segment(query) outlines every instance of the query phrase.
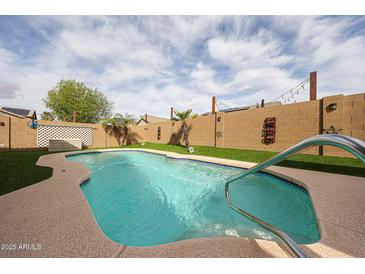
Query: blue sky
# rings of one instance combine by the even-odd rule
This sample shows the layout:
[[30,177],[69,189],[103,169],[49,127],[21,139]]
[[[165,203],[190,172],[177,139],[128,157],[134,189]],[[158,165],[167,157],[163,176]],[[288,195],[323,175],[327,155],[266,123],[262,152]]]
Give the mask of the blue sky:
[[[40,112],[46,110],[41,99],[62,79],[76,79],[102,91],[114,104],[114,111],[139,115],[145,113],[168,116],[171,105],[179,109],[191,108],[198,113],[209,111],[213,94],[228,106],[238,106],[254,104],[262,99],[269,101],[301,82],[313,70],[318,70],[318,97],[341,93],[346,94],[365,92],[365,16],[337,16],[325,17],[303,16],[203,16],[199,17],[183,16],[107,16],[103,17],[71,16],[0,16],[0,106],[33,108]],[[309,97],[306,91],[294,99],[301,102]]]

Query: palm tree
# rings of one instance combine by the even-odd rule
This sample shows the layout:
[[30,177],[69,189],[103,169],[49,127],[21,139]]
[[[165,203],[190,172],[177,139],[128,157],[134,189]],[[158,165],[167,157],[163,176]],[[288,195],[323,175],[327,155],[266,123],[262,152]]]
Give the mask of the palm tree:
[[125,145],[127,143],[129,132],[129,127],[136,124],[137,120],[134,116],[127,113],[124,115],[120,115],[120,120],[124,135],[123,141],[123,145]]
[[123,135],[123,141],[122,143],[124,146],[128,138],[129,128],[131,126],[135,124],[136,123],[136,119],[134,116],[127,113],[125,115],[119,114],[121,113],[116,113],[113,117],[107,118],[102,121],[103,125],[105,129],[110,135],[114,135],[119,145],[121,144],[120,140]]
[[197,114],[192,113],[192,109],[187,109],[189,110],[179,112],[179,111],[174,110],[174,112],[175,116],[171,118],[171,120],[176,121],[186,121],[188,119],[192,118],[196,118],[197,116]]
[[189,146],[189,133],[192,127],[187,125],[186,120],[190,119],[195,118],[199,115],[192,113],[192,109],[187,109],[189,110],[181,111],[180,112],[175,110],[174,111],[175,116],[171,118],[171,120],[176,121],[182,121],[182,126],[183,138],[186,146]]

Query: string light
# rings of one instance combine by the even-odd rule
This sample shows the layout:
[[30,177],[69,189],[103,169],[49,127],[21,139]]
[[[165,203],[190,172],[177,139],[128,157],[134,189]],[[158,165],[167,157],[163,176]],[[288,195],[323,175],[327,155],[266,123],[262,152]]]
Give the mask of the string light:
[[221,101],[216,101],[216,106],[218,110],[219,111],[231,108],[232,107],[226,104]]
[[[270,102],[275,102],[279,101],[283,103],[284,104],[289,103],[295,96],[301,94],[299,93],[305,90],[305,86],[309,83],[309,79],[305,79],[300,83],[299,84],[280,95]],[[218,101],[217,99],[216,104],[217,110],[220,111],[230,109],[233,107],[221,101]]]
[[284,104],[288,102],[290,102],[290,100],[294,98],[294,96],[305,90],[305,86],[309,83],[309,79],[306,79],[294,87],[290,89],[286,92],[280,95],[270,102],[275,102],[279,101],[283,103]]

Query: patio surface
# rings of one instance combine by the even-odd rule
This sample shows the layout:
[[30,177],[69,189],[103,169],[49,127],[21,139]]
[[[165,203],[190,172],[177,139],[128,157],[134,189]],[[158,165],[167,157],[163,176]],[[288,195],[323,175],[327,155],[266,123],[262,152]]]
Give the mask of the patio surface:
[[[274,242],[254,239],[227,237],[203,238],[187,240],[151,247],[134,247],[124,246],[112,241],[104,235],[97,224],[90,208],[80,188],[80,184],[90,176],[90,171],[80,163],[66,161],[65,155],[84,153],[91,153],[89,151],[74,152],[51,154],[40,157],[37,164],[41,166],[49,166],[53,168],[53,174],[51,178],[0,197],[0,240],[1,246],[0,257],[287,257],[284,251]],[[301,245],[310,257],[365,257],[365,178],[281,167],[275,167],[266,168],[266,171],[302,186],[306,188],[311,197],[318,221],[322,239],[316,244]],[[148,151],[165,155],[176,158],[187,158],[247,168],[252,167],[253,163],[193,155],[182,155],[174,153],[145,149],[127,149]],[[106,149],[98,151],[111,151],[116,149]]]

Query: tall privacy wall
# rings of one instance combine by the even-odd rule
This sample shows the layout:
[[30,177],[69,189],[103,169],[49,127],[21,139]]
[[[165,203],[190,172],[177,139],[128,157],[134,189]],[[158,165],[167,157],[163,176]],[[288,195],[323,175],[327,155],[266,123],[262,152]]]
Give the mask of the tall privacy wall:
[[36,130],[29,128],[27,124],[31,120],[24,118],[20,118],[0,113],[0,149],[16,148],[19,149],[36,148]]
[[[340,95],[325,97],[319,100],[253,109],[225,113],[219,112],[213,115],[203,116],[188,120],[187,123],[190,128],[189,141],[191,145],[199,145],[269,151],[278,152],[288,148],[306,138],[315,135],[335,131],[365,141],[365,93],[345,96]],[[181,129],[181,122],[166,121],[138,127],[144,142],[168,144],[183,144],[183,135]],[[276,117],[275,143],[271,144],[262,143],[262,132],[265,118]],[[339,149],[327,146],[323,148],[310,148],[304,153],[338,156],[351,156],[350,154]]]
[[[337,95],[339,96],[323,97],[323,128],[327,129],[333,126],[338,129],[340,129],[340,133],[346,135],[354,137],[359,139],[365,141],[365,93],[357,94],[345,96]],[[342,156],[344,155],[343,151],[337,148],[331,147],[324,147],[324,151],[326,155]],[[336,104],[336,110],[332,111],[330,109],[331,104]]]
[[123,136],[114,135],[114,132],[108,131],[100,124],[79,123],[55,121],[38,120],[38,128],[34,129],[30,128],[31,119],[0,113],[0,149],[24,150],[25,149],[46,149],[48,146],[48,141],[51,139],[81,139],[83,147],[97,148],[108,147],[114,147],[122,145],[124,141],[127,143],[138,143],[143,141],[143,138],[138,135],[139,131],[142,137],[144,132],[143,128],[132,128],[130,131],[129,137],[124,140]]
[[[279,152],[291,146],[308,137],[334,130],[341,134],[352,136],[361,140],[365,141],[365,93],[345,96],[341,95],[326,97],[319,100],[231,112],[225,113],[221,112],[211,115],[197,117],[186,122],[189,128],[189,141],[191,145],[199,145],[271,151]],[[63,138],[85,138],[84,146],[91,147],[114,147],[124,144],[147,142],[167,144],[183,144],[182,122],[167,121],[132,127],[126,139],[124,137],[107,130],[100,124],[93,124],[47,121],[37,121],[49,130],[53,128],[59,130]],[[27,125],[30,119],[16,117],[0,113],[0,149],[37,149],[37,129],[32,129]],[[265,118],[275,117],[276,125],[275,142],[271,144],[262,143],[262,132]],[[317,148],[310,149],[305,153],[341,156],[350,156],[347,152],[331,147],[324,147],[323,149]],[[51,131],[50,136],[59,136]],[[88,132],[93,132],[91,137]]]
[[[135,131],[137,129],[143,128],[144,133],[142,133],[144,143],[145,142],[149,142],[167,144],[182,144],[183,142],[182,122],[170,121],[166,121],[162,122],[154,123],[135,127]],[[213,114],[208,116],[200,116],[194,119],[191,119],[186,122],[190,129],[189,136],[189,140],[192,145],[215,146],[215,118]],[[160,127],[160,138],[158,138],[158,133]]]

